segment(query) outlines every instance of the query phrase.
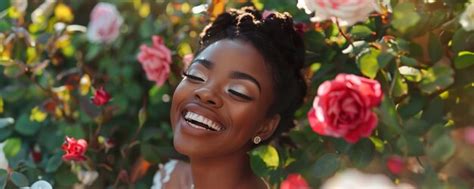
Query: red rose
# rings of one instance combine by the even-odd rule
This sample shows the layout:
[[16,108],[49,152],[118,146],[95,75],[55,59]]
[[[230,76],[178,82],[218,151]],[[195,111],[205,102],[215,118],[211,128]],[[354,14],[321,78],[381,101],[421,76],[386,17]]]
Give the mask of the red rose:
[[307,183],[305,179],[299,174],[290,174],[281,184],[280,189],[308,189],[310,188]]
[[66,137],[66,141],[65,142],[62,146],[62,148],[66,153],[66,154],[62,156],[63,160],[68,161],[70,160],[75,161],[81,161],[86,160],[86,157],[84,155],[87,149],[87,141],[86,141],[83,139],[76,140],[76,139],[68,137]]
[[97,91],[96,89],[94,96],[93,95],[92,101],[95,105],[100,106],[101,106],[109,102],[111,98],[111,95],[105,91],[103,87],[100,87]]
[[386,165],[390,172],[394,174],[399,174],[403,171],[405,164],[403,159],[399,156],[394,155],[389,157],[386,162]]
[[314,131],[322,135],[337,137],[343,137],[348,143],[356,143],[360,138],[370,136],[372,132],[377,125],[378,121],[376,114],[372,112],[372,108],[379,105],[383,96],[380,84],[377,81],[350,74],[339,74],[333,81],[327,81],[320,85],[317,92],[318,96],[314,99],[313,106],[308,113],[308,118],[311,126]]

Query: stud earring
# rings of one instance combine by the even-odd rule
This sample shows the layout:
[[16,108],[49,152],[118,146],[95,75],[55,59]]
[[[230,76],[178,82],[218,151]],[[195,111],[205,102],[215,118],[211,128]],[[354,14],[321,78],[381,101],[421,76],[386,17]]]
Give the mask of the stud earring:
[[257,136],[253,138],[253,143],[255,144],[259,144],[261,141],[262,140],[260,136]]

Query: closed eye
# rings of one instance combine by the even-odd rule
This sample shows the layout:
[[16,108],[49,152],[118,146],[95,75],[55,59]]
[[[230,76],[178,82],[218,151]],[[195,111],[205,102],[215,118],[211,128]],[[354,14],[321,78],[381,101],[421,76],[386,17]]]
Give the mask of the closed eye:
[[232,94],[245,100],[250,101],[254,99],[250,97],[234,90],[230,89],[228,91]]
[[188,74],[185,72],[183,72],[182,75],[192,80],[202,82],[206,81],[204,79],[194,75]]

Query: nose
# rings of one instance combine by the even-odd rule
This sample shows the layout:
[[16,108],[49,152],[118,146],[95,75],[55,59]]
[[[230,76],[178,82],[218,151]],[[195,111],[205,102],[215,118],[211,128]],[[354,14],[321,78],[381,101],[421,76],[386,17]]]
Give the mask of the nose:
[[199,88],[194,91],[195,95],[195,99],[196,97],[202,103],[212,107],[218,108],[222,106],[223,102],[222,98],[214,91],[208,88],[204,87],[200,88]]

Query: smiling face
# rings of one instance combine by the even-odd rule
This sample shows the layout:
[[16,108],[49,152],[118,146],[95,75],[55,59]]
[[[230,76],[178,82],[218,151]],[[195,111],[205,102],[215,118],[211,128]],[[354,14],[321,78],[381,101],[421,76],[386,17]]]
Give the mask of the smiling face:
[[202,51],[184,73],[185,77],[177,87],[173,96],[171,111],[171,122],[173,127],[175,148],[181,153],[193,157],[214,157],[239,153],[245,153],[250,149],[252,138],[258,135],[264,139],[271,135],[279,121],[279,115],[268,117],[267,112],[273,101],[272,79],[264,59],[252,45],[238,40],[222,40],[212,44]]

